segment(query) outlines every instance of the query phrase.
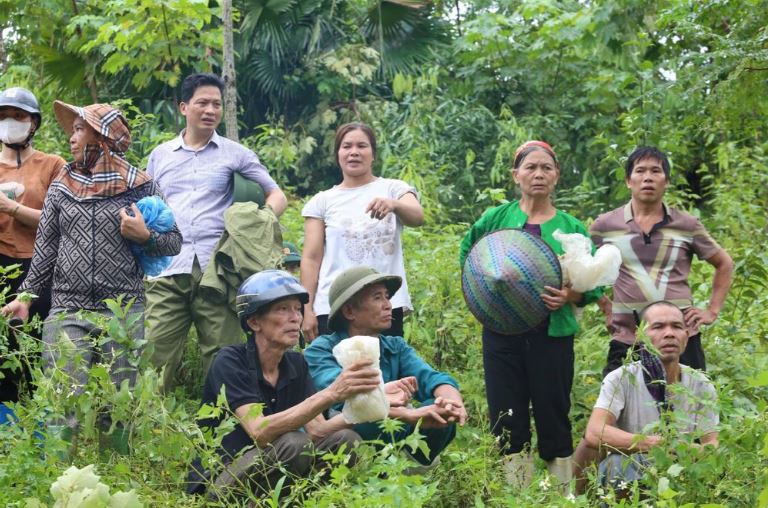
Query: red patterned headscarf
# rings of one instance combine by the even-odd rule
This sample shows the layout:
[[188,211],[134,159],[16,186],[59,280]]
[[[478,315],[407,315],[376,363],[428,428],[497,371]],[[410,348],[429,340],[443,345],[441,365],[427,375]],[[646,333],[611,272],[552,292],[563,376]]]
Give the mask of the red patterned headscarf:
[[516,150],[514,156],[514,162],[513,167],[516,168],[521,164],[523,159],[531,152],[537,149],[540,149],[552,157],[557,168],[559,168],[559,162],[555,153],[551,146],[547,142],[536,140],[529,140],[519,146]]
[[54,112],[59,123],[65,132],[71,136],[73,131],[73,121],[78,117],[83,119],[100,135],[97,144],[89,144],[85,147],[83,160],[69,163],[52,184],[78,201],[97,200],[114,196],[147,182],[150,178],[146,173],[133,166],[123,157],[131,142],[130,130],[127,121],[119,110],[107,104],[95,104],[83,107],[74,106],[57,100],[54,104]]

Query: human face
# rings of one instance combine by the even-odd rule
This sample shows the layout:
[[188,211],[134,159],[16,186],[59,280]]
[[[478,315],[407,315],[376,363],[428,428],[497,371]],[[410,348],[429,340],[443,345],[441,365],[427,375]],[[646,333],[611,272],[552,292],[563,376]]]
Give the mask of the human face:
[[512,171],[513,180],[519,185],[523,196],[531,198],[537,198],[548,197],[552,194],[559,179],[560,173],[558,168],[553,158],[548,154],[541,150],[534,150],[525,157],[518,167]]
[[247,324],[255,333],[258,340],[264,340],[268,344],[282,348],[289,349],[298,343],[303,315],[303,307],[298,297],[287,297],[272,303],[265,313],[253,315],[247,320]]
[[374,160],[372,147],[369,139],[363,131],[358,129],[348,132],[342,140],[337,155],[338,161],[344,176],[356,177],[365,176],[372,173],[372,165]]
[[660,161],[654,158],[645,158],[637,161],[634,166],[632,172],[626,180],[626,184],[629,189],[634,200],[644,203],[661,203],[667,186],[667,179]]
[[98,139],[98,134],[84,119],[77,117],[73,123],[73,131],[69,141],[70,143],[70,149],[75,161],[83,161],[85,153],[84,152],[86,145],[91,144],[96,144]]
[[349,324],[350,330],[354,329],[359,333],[371,335],[376,335],[390,327],[392,320],[392,306],[390,300],[390,295],[384,283],[377,283],[365,287],[356,294],[357,304],[346,304],[342,310]]
[[665,305],[656,305],[647,310],[645,316],[646,325],[645,332],[653,345],[659,351],[662,363],[678,362],[688,342],[688,332],[682,311],[671,306]]
[[203,133],[212,134],[220,123],[222,115],[222,99],[221,92],[218,87],[210,85],[197,87],[188,103],[181,102],[180,107],[180,112],[186,119],[186,126],[188,130],[198,133]]
[[4,106],[0,108],[0,121],[10,118],[14,119],[20,122],[32,122],[32,116],[25,111],[14,107]]

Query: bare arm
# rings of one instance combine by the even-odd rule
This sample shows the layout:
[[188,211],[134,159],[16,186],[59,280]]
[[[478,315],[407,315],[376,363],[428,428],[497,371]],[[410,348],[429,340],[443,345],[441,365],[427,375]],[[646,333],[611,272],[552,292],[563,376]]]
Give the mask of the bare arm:
[[0,192],[0,213],[5,213],[26,226],[34,228],[38,226],[41,217],[42,211],[24,205],[14,200],[8,198],[4,192]]
[[713,278],[713,286],[708,307],[704,309],[693,307],[687,308],[684,313],[687,326],[692,327],[696,327],[713,323],[717,318],[729,291],[732,281],[733,267],[734,267],[732,259],[728,253],[723,248],[705,261],[714,266],[715,270]]
[[711,432],[711,433],[704,435],[700,440],[702,446],[711,446],[715,448],[719,447],[719,432]]
[[[354,364],[343,371],[331,385],[294,406],[281,412],[266,416],[257,416],[250,414],[256,404],[246,404],[237,408],[235,413],[243,427],[259,447],[263,447],[287,432],[293,431],[308,424],[312,428],[311,435],[321,437],[330,427],[323,423],[322,412],[334,404],[345,400],[353,395],[373,390],[379,385],[379,370],[373,367],[369,361],[362,361]],[[333,426],[340,423],[332,418]],[[308,423],[315,419],[315,423]]]
[[396,200],[394,212],[405,226],[414,227],[418,227],[424,225],[424,215],[423,208],[414,194],[410,192],[408,192]]
[[280,217],[287,207],[287,199],[283,191],[279,188],[275,188],[270,191],[266,196],[265,204],[270,206],[274,212],[276,216]]
[[398,199],[386,198],[382,197],[374,198],[367,206],[365,212],[370,214],[372,218],[384,219],[390,213],[394,213],[405,226],[416,227],[423,225],[424,221],[424,216],[423,209],[415,196],[412,192],[408,192]]
[[713,287],[708,309],[716,315],[719,314],[731,286],[734,264],[732,258],[725,250],[721,250],[716,254],[708,259],[707,262],[713,265],[715,269],[713,280]]
[[307,432],[315,443],[316,442],[333,433],[339,430],[351,428],[352,424],[347,423],[344,419],[343,415],[339,414],[327,420],[321,413],[317,417],[307,423],[304,427]]
[[309,294],[309,301],[304,307],[304,321],[302,325],[305,336],[309,341],[313,340],[318,334],[317,320],[313,310],[313,306],[317,290],[321,263],[324,255],[325,223],[319,219],[306,217],[304,228],[304,246],[300,268],[301,272],[301,283],[307,290]]
[[587,446],[594,449],[598,449],[602,446],[606,446],[625,453],[632,453],[645,452],[662,442],[662,438],[656,435],[644,436],[624,431],[616,427],[616,418],[610,411],[600,408],[594,408],[586,429],[586,440]]
[[313,420],[326,409],[336,402],[332,397],[330,393],[324,390],[310,397],[299,404],[281,412],[266,416],[254,416],[250,414],[257,404],[246,404],[237,408],[235,413],[244,429],[251,436],[258,446],[263,447],[287,432],[296,430]]

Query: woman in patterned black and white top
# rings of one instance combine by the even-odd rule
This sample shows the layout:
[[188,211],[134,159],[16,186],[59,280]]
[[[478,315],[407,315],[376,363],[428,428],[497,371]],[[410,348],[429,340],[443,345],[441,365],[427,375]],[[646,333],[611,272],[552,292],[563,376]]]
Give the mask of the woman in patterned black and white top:
[[305,219],[305,236],[301,267],[301,283],[310,293],[310,300],[304,311],[303,331],[309,340],[328,332],[327,321],[329,310],[328,292],[331,284],[338,274],[353,266],[367,265],[382,273],[401,276],[403,280],[402,287],[392,297],[392,326],[384,335],[403,336],[403,310],[411,310],[411,303],[406,280],[400,235],[404,226],[417,227],[423,225],[424,215],[415,188],[400,180],[375,177],[372,167],[376,154],[376,138],[370,127],[361,123],[348,123],[336,129],[335,154],[343,176],[342,183],[313,196],[301,212]]
[[[80,393],[88,380],[88,371],[100,351],[100,361],[110,365],[110,376],[117,388],[125,379],[132,386],[136,376],[138,357],[144,340],[143,309],[144,296],[142,267],[130,250],[130,241],[142,245],[149,256],[174,255],[180,251],[182,239],[177,226],[167,233],[157,233],[147,228],[136,204],[141,198],[161,194],[158,186],[142,171],[130,164],[123,156],[131,141],[128,125],[120,111],[106,104],[77,107],[56,100],[54,107],[57,119],[70,138],[70,146],[74,161],[66,165],[51,185],[45,200],[29,273],[19,290],[37,294],[48,284],[52,284],[52,309],[43,329],[44,359],[49,370],[58,364],[58,358],[66,353],[68,361],[64,370],[75,393]],[[124,304],[134,300],[123,323],[129,338],[120,341],[115,337],[102,338],[104,331],[95,323],[115,316],[104,301],[122,296]],[[29,303],[18,298],[2,309],[3,314],[27,318]],[[74,428],[77,419],[72,416],[67,423]],[[65,353],[64,345],[71,349]]]

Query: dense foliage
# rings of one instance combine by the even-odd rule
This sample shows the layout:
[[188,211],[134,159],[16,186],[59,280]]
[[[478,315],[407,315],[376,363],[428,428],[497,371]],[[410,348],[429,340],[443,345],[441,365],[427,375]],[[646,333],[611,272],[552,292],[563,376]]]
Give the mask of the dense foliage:
[[[697,455],[683,448],[659,457],[646,489],[648,501],[633,500],[628,505],[681,506],[687,505],[768,506],[768,297],[767,210],[768,202],[768,0],[679,1],[477,0],[469,4],[413,1],[237,0],[236,40],[241,134],[295,198],[283,221],[287,238],[301,242],[300,199],[339,180],[331,150],[333,131],[341,122],[358,118],[373,124],[379,135],[378,174],[401,177],[419,187],[429,223],[405,234],[407,271],[416,310],[406,321],[407,337],[423,355],[458,377],[473,417],[446,453],[441,467],[424,477],[397,474],[407,465],[396,450],[368,451],[358,467],[338,466],[329,485],[321,486],[314,477],[293,490],[294,500],[312,506],[563,506],[592,506],[610,494],[593,488],[587,496],[566,501],[549,486],[542,469],[530,489],[517,493],[505,484],[492,438],[487,431],[478,326],[465,309],[458,284],[457,245],[468,225],[487,207],[512,197],[508,173],[514,148],[531,136],[552,142],[564,166],[556,205],[586,221],[628,199],[621,166],[627,153],[638,143],[656,144],[672,155],[674,185],[668,201],[697,214],[736,261],[735,283],[719,320],[705,331],[704,347],[721,402],[721,449],[717,454]],[[131,117],[135,140],[131,157],[138,163],[182,125],[175,109],[179,79],[188,71],[220,69],[221,23],[219,5],[205,0],[0,0],[0,87],[23,85],[37,92],[46,112],[37,147],[65,155],[68,143],[51,116],[54,97],[73,102],[118,101]],[[172,397],[159,397],[156,376],[149,370],[133,392],[110,386],[104,367],[93,368],[88,396],[54,391],[54,375],[36,374],[38,390],[18,408],[20,425],[0,428],[0,503],[19,507],[32,497],[51,504],[49,486],[72,464],[82,467],[90,463],[113,492],[135,490],[146,505],[198,506],[200,502],[180,495],[187,462],[216,436],[202,437],[195,424],[199,398],[199,368],[192,346],[184,369],[185,385]],[[99,408],[108,406],[135,426],[130,457],[99,453],[97,432],[88,424],[71,458],[60,440],[35,437],[37,422],[72,409],[92,423]],[[573,397],[574,439],[578,441],[597,393],[608,338],[596,308],[587,308],[581,319]],[[701,305],[710,291],[711,270],[701,262],[694,267],[691,284]],[[9,358],[0,339],[0,362],[28,361],[40,345],[26,340],[27,354]],[[121,322],[109,323],[110,333],[120,334]],[[0,337],[7,337],[6,323],[0,319]],[[276,497],[260,503],[278,505]]]

